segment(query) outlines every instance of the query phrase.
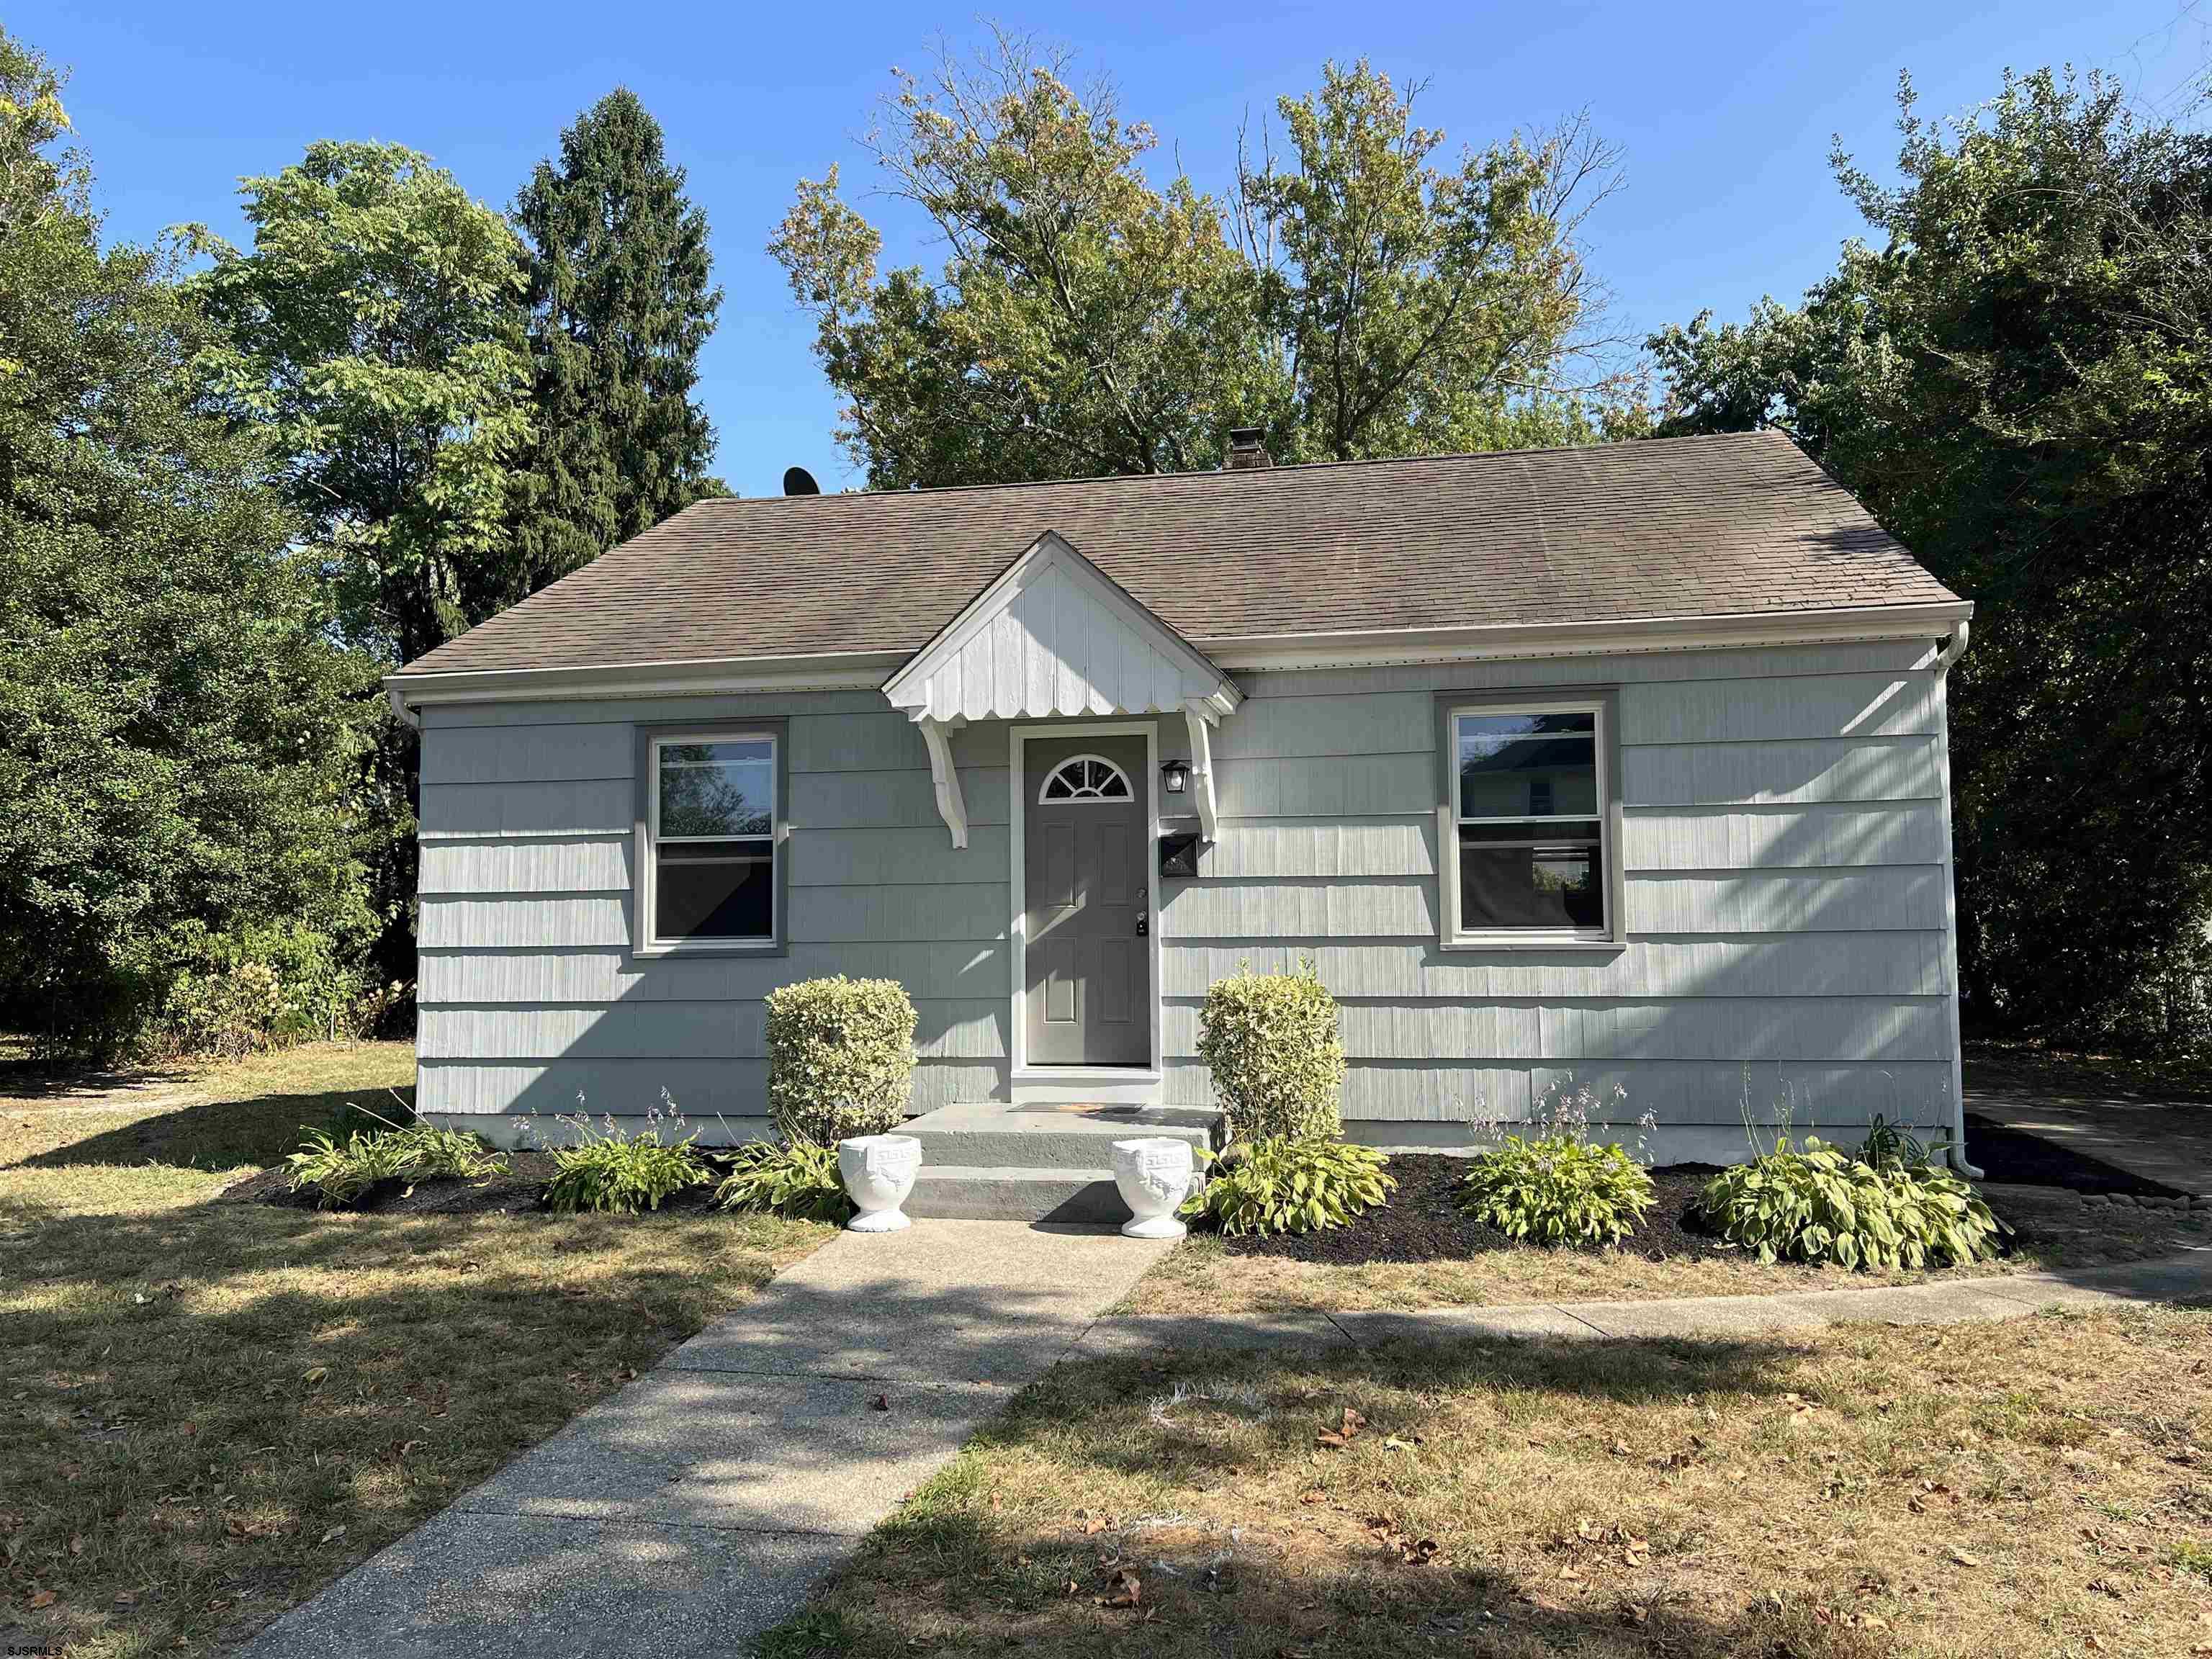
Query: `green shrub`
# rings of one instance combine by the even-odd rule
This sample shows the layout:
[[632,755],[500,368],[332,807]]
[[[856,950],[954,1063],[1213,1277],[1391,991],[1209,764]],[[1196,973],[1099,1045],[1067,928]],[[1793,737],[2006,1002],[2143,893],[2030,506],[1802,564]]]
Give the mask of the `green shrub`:
[[177,956],[164,971],[166,988],[131,1042],[137,1053],[154,1058],[201,1056],[233,1058],[322,1037],[356,1036],[374,1029],[411,990],[399,982],[376,988],[337,940],[301,924],[250,927],[231,933],[215,933],[194,926],[179,929],[172,945]]
[[1809,1136],[1799,1149],[1783,1139],[1772,1152],[1724,1171],[1705,1187],[1697,1210],[1727,1240],[1755,1251],[1763,1262],[1788,1259],[1860,1267],[1920,1268],[1930,1264],[1965,1264],[1994,1256],[2003,1224],[1962,1179],[1928,1164],[1879,1169]]
[[609,1119],[604,1130],[595,1129],[586,1119],[564,1119],[580,1136],[575,1144],[550,1149],[557,1170],[543,1192],[546,1206],[558,1212],[604,1212],[633,1214],[642,1209],[657,1209],[666,1196],[709,1180],[711,1172],[695,1148],[696,1133],[679,1142],[665,1143],[658,1126],[626,1136]]
[[378,1182],[392,1180],[417,1181],[444,1177],[477,1180],[507,1170],[506,1160],[471,1133],[417,1122],[378,1131],[356,1132],[341,1144],[325,1131],[308,1131],[302,1149],[288,1155],[293,1192],[311,1185],[317,1188],[319,1208],[349,1207]]
[[1542,1244],[1616,1244],[1638,1224],[1656,1197],[1648,1172],[1618,1145],[1597,1144],[1565,1130],[1527,1138],[1508,1134],[1498,1148],[1474,1159],[1463,1182],[1460,1203],[1474,1217],[1515,1238]]
[[767,994],[768,1103],[782,1138],[831,1147],[842,1138],[890,1132],[902,1123],[911,1092],[916,1012],[902,986],[892,980],[854,980],[841,975],[787,985]]
[[1211,1070],[1214,1089],[1234,1135],[1252,1139],[1330,1138],[1341,1133],[1339,1094],[1346,1070],[1335,1003],[1310,961],[1291,975],[1252,973],[1248,965],[1211,985],[1200,1013],[1197,1053]]
[[757,1140],[740,1146],[729,1160],[729,1171],[716,1190],[715,1201],[722,1208],[767,1212],[797,1219],[843,1222],[854,1211],[842,1184],[836,1148],[808,1141],[775,1142]]
[[1397,1183],[1383,1171],[1388,1158],[1377,1150],[1316,1134],[1258,1139],[1233,1145],[1217,1157],[1200,1148],[1200,1159],[1208,1166],[1204,1184],[1184,1202],[1184,1217],[1212,1217],[1224,1235],[1305,1232],[1340,1226],[1383,1202]]

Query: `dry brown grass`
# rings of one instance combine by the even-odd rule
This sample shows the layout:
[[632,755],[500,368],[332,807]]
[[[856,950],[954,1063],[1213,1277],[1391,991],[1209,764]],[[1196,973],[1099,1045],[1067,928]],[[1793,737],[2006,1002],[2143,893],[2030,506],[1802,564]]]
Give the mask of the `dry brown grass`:
[[1632,1250],[1503,1249],[1441,1261],[1340,1266],[1230,1253],[1216,1237],[1194,1236],[1177,1247],[1132,1289],[1117,1312],[1179,1314],[1387,1309],[1611,1299],[1650,1299],[1872,1287],[2146,1259],[2203,1243],[2212,1234],[2212,1212],[2154,1212],[2083,1208],[2076,1200],[2007,1197],[1997,1204],[1998,1212],[2021,1231],[2015,1253],[1993,1263],[1926,1273],[1859,1271],[1790,1263],[1762,1264],[1748,1255],[1650,1261]]
[[[773,1657],[943,1654],[1147,1655],[1147,1659],[1450,1654],[1857,1659],[1889,1655],[2186,1655],[2212,1643],[2212,1452],[2203,1449],[2212,1389],[2212,1313],[2160,1310],[1934,1329],[1860,1326],[1763,1341],[1495,1342],[1319,1356],[1220,1354],[1060,1366],[877,1533],[859,1558],[769,1643]],[[1365,1423],[1341,1450],[1316,1442],[1350,1407]],[[1135,1607],[1102,1605],[1127,1590],[1122,1571],[1139,1580]]]
[[119,1110],[21,1086],[0,1103],[0,1329],[6,1331],[5,1400],[0,1400],[0,1644],[102,1656],[201,1650],[248,1632],[447,1504],[829,1236],[829,1228],[733,1217],[357,1217],[211,1201],[224,1186],[296,1144],[300,1124],[343,1124],[349,1098],[390,1112],[383,1089],[409,1081],[412,1056],[404,1044],[306,1048],[162,1083]]

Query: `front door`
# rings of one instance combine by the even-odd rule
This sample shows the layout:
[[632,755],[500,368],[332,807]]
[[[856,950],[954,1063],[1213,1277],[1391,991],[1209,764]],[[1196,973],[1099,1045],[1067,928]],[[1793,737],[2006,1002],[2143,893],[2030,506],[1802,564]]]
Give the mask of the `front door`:
[[1024,742],[1025,1048],[1030,1064],[1143,1066],[1151,1061],[1149,864],[1145,740],[1140,737],[1070,737]]

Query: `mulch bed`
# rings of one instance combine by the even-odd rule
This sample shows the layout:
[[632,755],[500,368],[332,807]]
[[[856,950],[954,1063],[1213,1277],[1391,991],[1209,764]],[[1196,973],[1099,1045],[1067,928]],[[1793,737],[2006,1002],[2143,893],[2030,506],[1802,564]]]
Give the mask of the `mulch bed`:
[[2178,1196],[2180,1190],[2134,1175],[2100,1159],[1969,1111],[1966,1115],[1967,1157],[1991,1182],[2063,1188],[2081,1193],[2113,1194],[2142,1196]]
[[[1393,1154],[1387,1170],[1399,1183],[1388,1205],[1347,1226],[1294,1235],[1248,1235],[1221,1239],[1224,1250],[1239,1255],[1267,1255],[1332,1265],[1456,1260],[1490,1251],[1533,1248],[1471,1218],[1457,1206],[1457,1189],[1468,1168],[1466,1159],[1433,1154]],[[1688,1164],[1652,1170],[1656,1200],[1641,1224],[1619,1248],[1655,1261],[1741,1255],[1741,1251],[1694,1227],[1688,1214],[1696,1197],[1717,1170],[1715,1166]]]
[[[556,1169],[550,1154],[532,1152],[507,1153],[509,1173],[477,1182],[447,1178],[421,1181],[410,1188],[404,1182],[392,1181],[374,1186],[349,1211],[356,1213],[443,1215],[496,1213],[532,1214],[556,1218],[542,1203],[541,1193]],[[262,1171],[225,1189],[220,1200],[308,1210],[318,1208],[318,1192],[312,1187],[292,1192],[289,1170],[280,1168]],[[659,1206],[662,1212],[704,1210],[711,1207],[714,1183],[711,1182],[672,1194]]]

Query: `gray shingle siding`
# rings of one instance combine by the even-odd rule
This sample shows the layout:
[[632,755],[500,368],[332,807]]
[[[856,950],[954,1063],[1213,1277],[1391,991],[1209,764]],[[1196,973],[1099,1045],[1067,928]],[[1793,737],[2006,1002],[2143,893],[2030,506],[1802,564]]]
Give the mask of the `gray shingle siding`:
[[[1248,701],[1214,732],[1222,824],[1197,879],[1161,884],[1162,1013],[1168,1098],[1200,1103],[1209,1090],[1192,1053],[1204,987],[1241,961],[1275,969],[1310,955],[1344,1006],[1347,1114],[1375,1135],[1442,1136],[1472,1108],[1516,1115],[1565,1077],[1627,1090],[1627,1109],[1722,1146],[1747,1098],[1761,1114],[1786,1101],[1801,1124],[1856,1125],[1875,1112],[1931,1125],[1948,1116],[1951,1073],[1938,715],[1931,644],[1892,643],[1239,675]],[[431,707],[423,736],[421,1101],[427,1111],[501,1115],[520,1110],[641,1113],[665,1091],[690,1115],[755,1115],[763,1096],[761,996],[779,982],[838,971],[902,980],[921,1012],[917,1105],[1005,1095],[1008,1084],[1007,728],[994,722],[957,734],[972,842],[955,852],[937,813],[921,737],[872,693]],[[1628,944],[1617,952],[1446,952],[1437,946],[1437,694],[1565,685],[1618,687]],[[635,958],[629,954],[635,724],[752,716],[789,720],[789,954],[771,959]],[[1162,758],[1182,752],[1182,722],[1160,722]]]

